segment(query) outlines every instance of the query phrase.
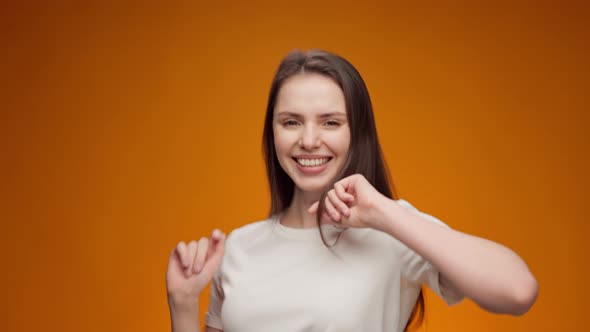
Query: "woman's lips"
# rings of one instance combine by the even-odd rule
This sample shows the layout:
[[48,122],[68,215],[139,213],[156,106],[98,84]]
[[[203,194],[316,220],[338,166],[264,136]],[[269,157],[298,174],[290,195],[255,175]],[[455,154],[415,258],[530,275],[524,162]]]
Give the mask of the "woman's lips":
[[330,162],[331,162],[332,158],[330,157],[326,162],[320,165],[316,166],[304,166],[299,163],[295,158],[292,159],[293,161],[296,165],[300,172],[306,175],[316,175],[322,173],[327,167]]

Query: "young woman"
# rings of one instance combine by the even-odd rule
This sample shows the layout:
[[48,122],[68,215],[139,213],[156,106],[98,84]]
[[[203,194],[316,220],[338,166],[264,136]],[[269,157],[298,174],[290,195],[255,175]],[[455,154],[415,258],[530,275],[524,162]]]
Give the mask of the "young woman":
[[314,50],[307,52],[292,51],[281,63],[271,86],[264,127],[263,142],[267,172],[271,191],[271,210],[268,219],[235,229],[228,238],[217,229],[209,237],[188,243],[180,242],[170,255],[167,276],[167,287],[173,332],[199,331],[198,296],[213,278],[204,331],[404,331],[412,316],[419,321],[423,312],[422,283],[426,284],[452,306],[466,296],[488,311],[522,316],[534,304],[539,286],[525,263],[511,250],[496,243],[451,229],[436,218],[417,210],[392,192],[377,136],[372,107],[367,89],[357,70],[342,57],[323,51]]

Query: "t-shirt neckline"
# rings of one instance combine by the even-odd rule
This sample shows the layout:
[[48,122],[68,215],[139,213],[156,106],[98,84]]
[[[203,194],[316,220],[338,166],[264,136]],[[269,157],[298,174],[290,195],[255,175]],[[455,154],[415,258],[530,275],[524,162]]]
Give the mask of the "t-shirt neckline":
[[[320,233],[318,227],[308,228],[295,228],[282,225],[280,222],[281,213],[272,216],[270,220],[272,223],[275,232],[280,235],[291,239],[306,240],[314,240],[321,241]],[[348,228],[338,227],[331,224],[321,224],[322,230],[325,240],[331,240],[335,238],[339,233],[344,231]]]

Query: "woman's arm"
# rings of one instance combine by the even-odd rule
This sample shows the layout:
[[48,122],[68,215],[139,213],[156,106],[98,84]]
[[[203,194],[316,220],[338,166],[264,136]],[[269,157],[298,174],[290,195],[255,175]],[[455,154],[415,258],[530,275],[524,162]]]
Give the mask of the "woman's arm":
[[[169,304],[172,329],[173,332],[197,332],[200,330],[199,315],[198,303],[194,304],[176,300],[169,298]],[[205,326],[203,332],[224,332],[218,329],[207,326]]]
[[[325,208],[321,213],[323,222],[334,223],[349,227],[370,227],[387,233],[402,242],[432,264],[439,272],[439,281],[444,285],[470,298],[483,308],[491,312],[521,315],[527,312],[536,300],[538,289],[538,284],[522,259],[512,251],[506,247],[488,240],[469,235],[432,222],[419,214],[409,210],[380,193],[360,174],[354,174],[336,182],[333,189],[329,190],[324,200]],[[308,212],[314,214],[318,213],[319,201],[312,204]]]
[[[205,287],[212,279],[219,267],[225,251],[225,235],[219,230],[214,230],[210,238],[202,237],[198,242],[193,240],[187,244],[181,241],[170,254],[166,276],[167,295],[173,332],[200,332],[199,315],[199,308],[198,304],[200,295]],[[221,330],[205,327],[204,332],[218,332]]]
[[448,228],[437,224],[401,206],[383,195],[374,205],[372,226],[391,235],[408,246],[438,269],[442,283],[453,288],[471,299],[483,308],[491,312],[518,315],[526,313],[536,300],[538,289],[537,281],[521,258],[510,249],[497,243]]
[[169,304],[172,332],[199,332],[200,328],[199,317],[199,312],[198,303],[191,304],[185,303],[176,299],[172,299],[169,295]]

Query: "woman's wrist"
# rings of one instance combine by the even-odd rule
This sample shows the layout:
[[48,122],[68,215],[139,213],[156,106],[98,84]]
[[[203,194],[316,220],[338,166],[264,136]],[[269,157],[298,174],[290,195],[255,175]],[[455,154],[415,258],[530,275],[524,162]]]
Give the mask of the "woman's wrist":
[[198,296],[195,300],[194,296],[190,297],[183,295],[174,295],[168,294],[168,301],[172,328],[172,332],[198,332],[200,329]]
[[168,297],[168,302],[171,312],[173,311],[179,313],[188,312],[193,313],[198,312],[199,300],[199,295],[178,293],[170,294],[169,292]]
[[198,308],[195,312],[187,313],[189,312],[182,312],[182,313],[170,311],[171,323],[172,328],[172,332],[200,332],[200,324]]
[[394,200],[389,198],[385,196],[380,196],[380,198],[375,201],[371,209],[371,213],[370,222],[371,227],[382,232],[391,233],[391,224],[398,220],[402,211],[403,207],[397,204]]

